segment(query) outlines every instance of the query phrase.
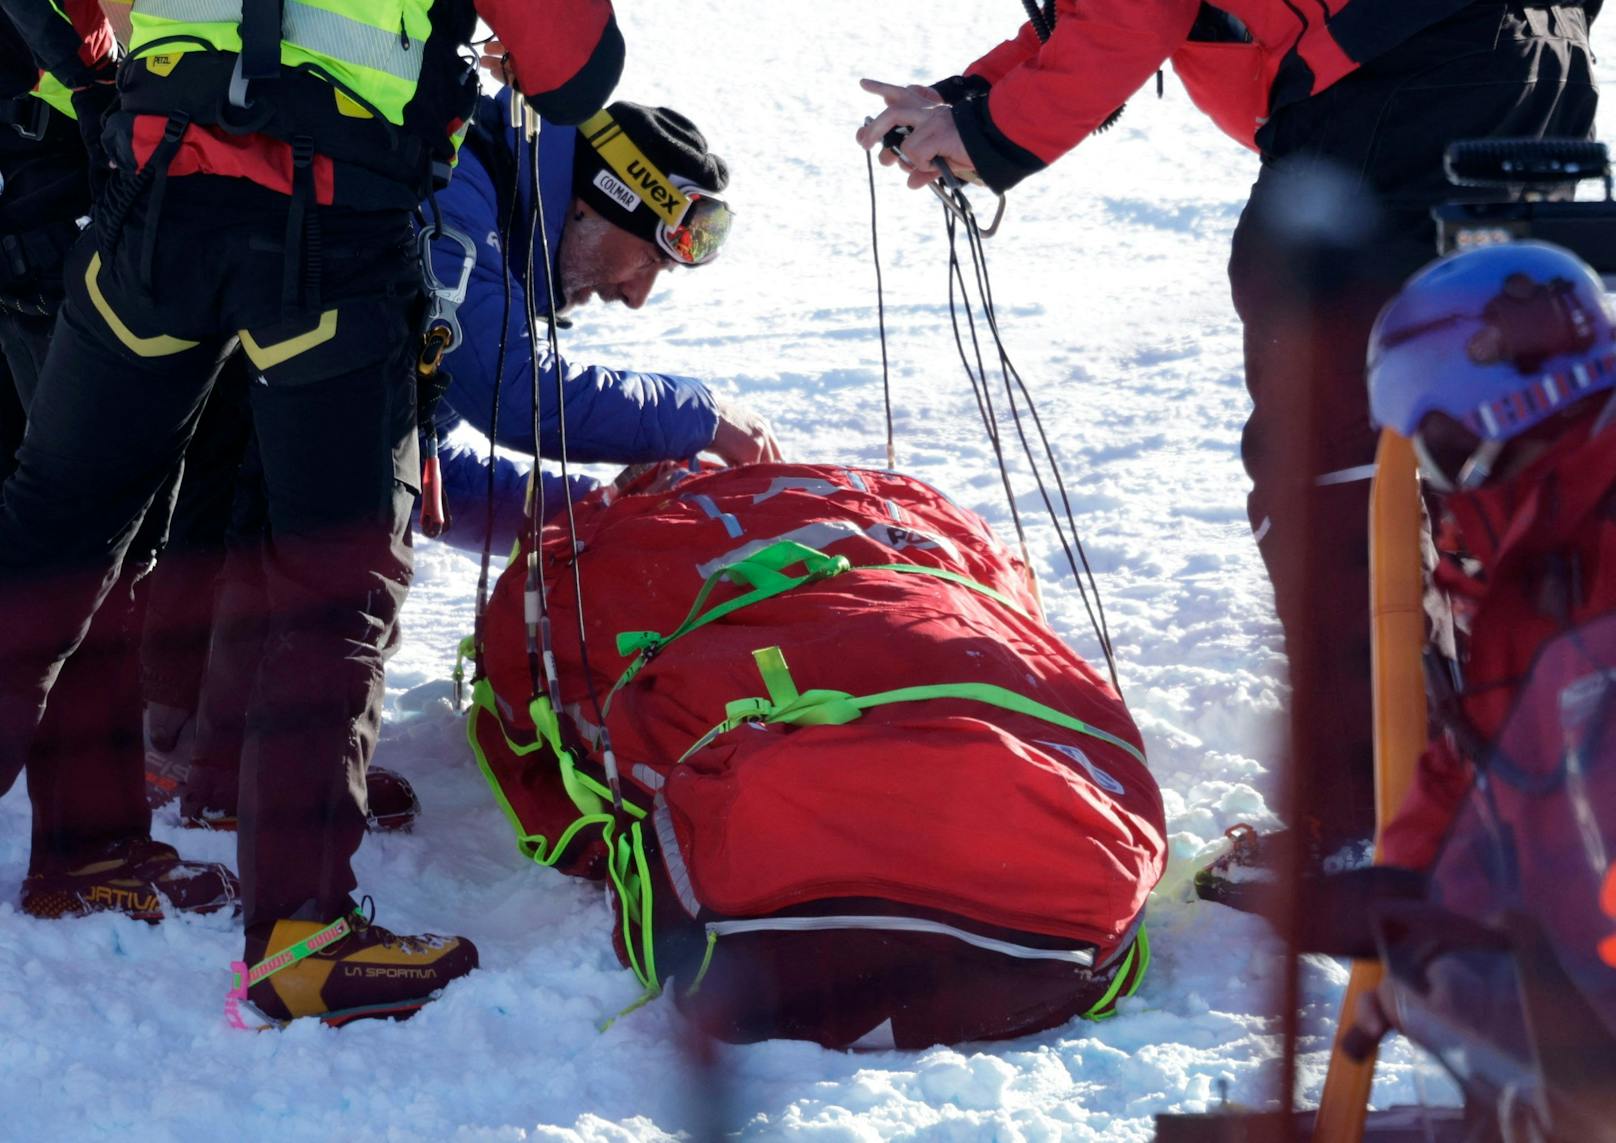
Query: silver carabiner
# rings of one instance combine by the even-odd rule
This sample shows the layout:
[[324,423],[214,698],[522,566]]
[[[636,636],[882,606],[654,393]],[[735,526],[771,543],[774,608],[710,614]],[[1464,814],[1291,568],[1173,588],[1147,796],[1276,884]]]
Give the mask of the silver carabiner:
[[[456,312],[465,299],[470,277],[477,259],[477,246],[467,235],[446,225],[434,223],[423,227],[418,237],[418,253],[425,290],[430,300],[426,328],[441,324],[450,330],[450,340],[447,348],[453,348],[461,341],[462,335]],[[437,277],[432,260],[432,242],[440,236],[459,244],[463,255],[458,280],[452,288]]]
[[995,194],[996,209],[990,225],[984,227],[975,220],[974,211],[968,212],[950,197],[950,191],[964,197],[963,183],[952,171],[947,162],[939,156],[933,159],[933,165],[940,171],[940,183],[937,179],[928,184],[946,208],[969,225],[974,225],[980,237],[989,238],[996,234],[1005,214],[1006,198],[1001,194]]

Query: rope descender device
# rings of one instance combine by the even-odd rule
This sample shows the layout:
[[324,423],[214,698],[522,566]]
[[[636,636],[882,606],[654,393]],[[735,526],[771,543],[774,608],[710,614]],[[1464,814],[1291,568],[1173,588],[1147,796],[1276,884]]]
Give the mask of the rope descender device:
[[[420,526],[423,533],[432,539],[440,536],[450,523],[444,504],[435,415],[437,406],[448,386],[448,375],[441,372],[442,357],[463,339],[457,316],[458,309],[465,299],[470,276],[476,261],[476,247],[468,236],[437,221],[423,227],[417,240],[423,285],[429,301],[421,347],[416,366],[418,398],[417,423],[425,439],[422,460]],[[432,261],[432,241],[440,236],[459,245],[462,257],[458,278],[452,287],[437,277]]]
[[[995,193],[996,208],[991,222],[985,226],[978,222],[964,197],[963,184],[967,181],[980,181],[971,176],[962,178],[954,173],[948,163],[939,156],[935,156],[932,162],[939,172],[939,178],[930,182],[928,186],[947,210],[969,226],[974,226],[980,238],[990,238],[996,234],[1005,214],[1006,200],[1005,195]],[[902,143],[912,131],[910,127],[899,125],[887,133],[882,140],[882,147],[894,151],[906,164],[913,165],[902,149]]]

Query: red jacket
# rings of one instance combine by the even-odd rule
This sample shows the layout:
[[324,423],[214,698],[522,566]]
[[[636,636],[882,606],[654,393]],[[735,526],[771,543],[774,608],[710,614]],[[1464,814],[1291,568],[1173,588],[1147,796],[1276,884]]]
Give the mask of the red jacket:
[[[1616,608],[1616,427],[1589,438],[1592,415],[1529,469],[1505,484],[1447,498],[1465,550],[1482,563],[1484,575],[1474,580],[1454,573],[1439,575],[1458,608],[1469,613],[1471,636],[1464,666],[1465,684],[1458,704],[1473,741],[1488,744],[1498,736],[1543,643],[1566,629]],[[1430,865],[1471,782],[1471,764],[1461,740],[1446,734],[1432,742],[1420,762],[1412,790],[1383,836],[1385,862],[1421,870]]]
[[957,102],[955,118],[979,176],[1000,191],[1058,158],[1086,137],[1170,58],[1194,101],[1224,130],[1250,147],[1261,124],[1277,108],[1324,90],[1362,64],[1464,6],[1469,0],[1224,0],[1218,5],[1249,31],[1250,43],[1189,41],[1201,5],[1200,0],[1057,0],[1057,17],[1050,41],[1041,44],[1031,24],[969,66],[964,74],[992,85],[986,98]]

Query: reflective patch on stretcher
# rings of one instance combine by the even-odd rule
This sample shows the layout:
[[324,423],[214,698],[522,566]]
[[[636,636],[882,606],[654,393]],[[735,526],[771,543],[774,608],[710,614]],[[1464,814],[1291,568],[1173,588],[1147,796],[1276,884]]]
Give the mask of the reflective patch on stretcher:
[[[696,566],[697,573],[704,580],[720,569],[745,559],[778,543],[794,542],[819,551],[827,551],[837,542],[855,538],[867,538],[896,552],[912,549],[943,551],[956,565],[962,565],[964,558],[958,547],[945,537],[932,533],[875,522],[862,530],[852,521],[823,519],[782,534],[750,542]],[[698,501],[711,499],[703,496],[691,498]],[[714,518],[715,506],[707,513]]]
[[813,494],[828,497],[845,490],[829,481],[813,478],[783,476],[774,478],[767,489],[753,497],[752,501],[754,505],[760,504],[786,491],[804,491]]
[[665,800],[658,794],[652,816],[653,826],[659,842],[659,849],[672,886],[681,906],[692,919],[701,912],[701,902],[694,892],[689,871],[673,825],[671,813]]
[[697,566],[698,575],[704,580],[721,568],[734,564],[778,543],[793,542],[821,551],[827,550],[829,546],[843,540],[864,535],[852,522],[832,520],[815,522],[777,536],[753,541]]
[[731,514],[722,512],[712,498],[704,494],[698,494],[690,497],[710,518],[722,521],[731,538],[738,538],[742,535],[744,530],[737,519]]
[[1097,785],[1108,792],[1121,797],[1126,794],[1125,787],[1113,776],[1093,763],[1079,747],[1042,740],[1037,740],[1036,744],[1048,747],[1060,753],[1080,765]]
[[924,550],[939,550],[945,552],[951,560],[962,564],[963,557],[958,548],[944,536],[909,527],[901,527],[893,525],[872,525],[865,531],[869,537],[897,551],[913,548]]

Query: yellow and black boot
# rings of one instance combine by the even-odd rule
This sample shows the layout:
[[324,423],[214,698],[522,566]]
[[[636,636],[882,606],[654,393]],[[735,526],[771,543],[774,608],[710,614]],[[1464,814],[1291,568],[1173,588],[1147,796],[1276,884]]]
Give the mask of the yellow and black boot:
[[226,909],[239,910],[240,886],[234,874],[222,864],[185,861],[172,847],[146,838],[123,839],[74,867],[31,874],[23,883],[20,902],[23,913],[45,919],[83,916],[95,912],[120,912],[136,919],[155,922],[172,912],[207,913]]
[[300,920],[283,920],[247,931],[244,981],[237,982],[250,1004],[276,1024],[311,1016],[335,1027],[362,1018],[406,1019],[437,996],[444,986],[478,968],[477,948],[466,938],[433,935],[398,935],[378,925],[358,910],[328,925]]

